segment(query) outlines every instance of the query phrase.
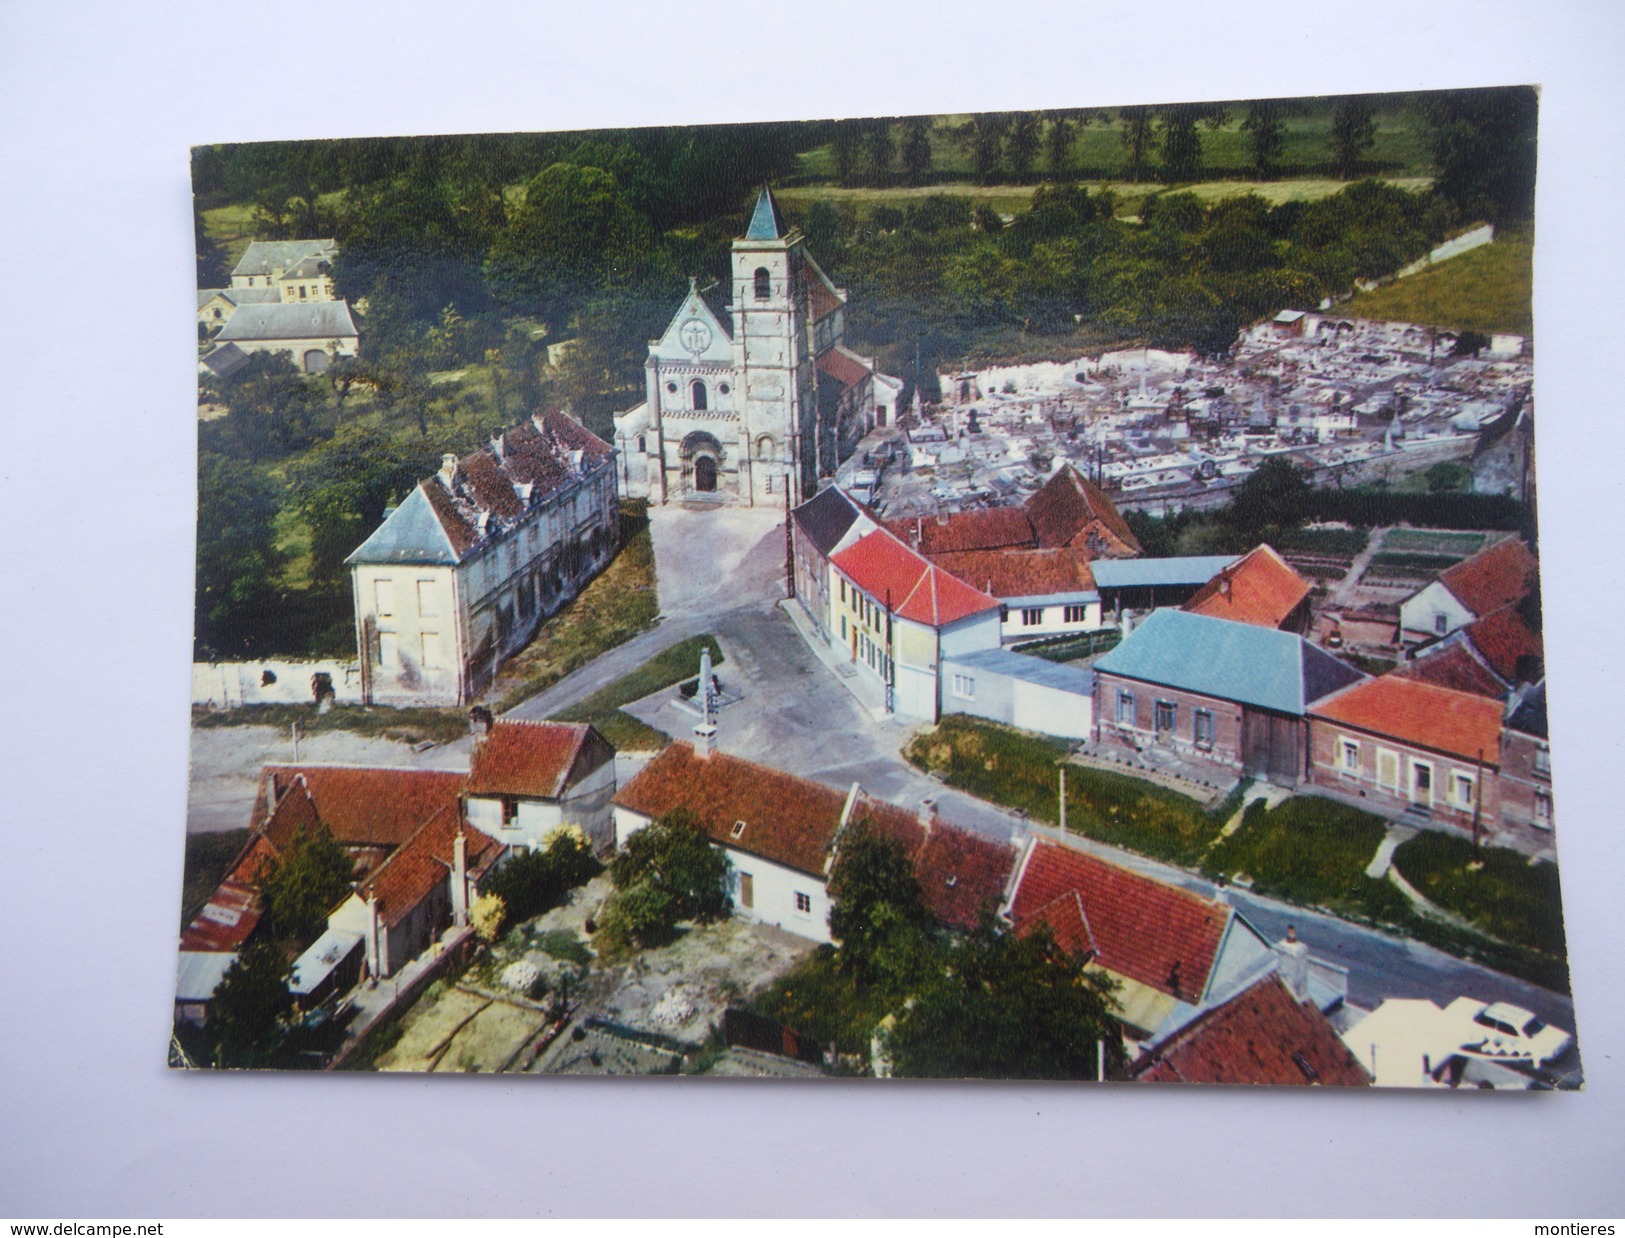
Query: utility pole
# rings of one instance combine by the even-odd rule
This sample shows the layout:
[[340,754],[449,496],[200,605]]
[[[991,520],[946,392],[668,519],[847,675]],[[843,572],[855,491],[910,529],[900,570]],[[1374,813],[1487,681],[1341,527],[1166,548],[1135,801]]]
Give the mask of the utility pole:
[[300,729],[297,719],[290,724],[294,763],[298,763],[299,759],[299,751]]
[[793,543],[793,535],[791,521],[790,489],[786,485],[784,498],[785,518],[785,577],[786,599],[796,598],[796,590],[794,574]]
[[1067,827],[1067,813],[1065,769],[1066,763],[1064,759],[1058,763],[1059,781],[1059,825],[1061,833],[1065,834]]
[[895,661],[892,653],[893,637],[893,619],[891,591],[888,587],[886,594],[885,612],[886,616],[885,635],[885,710],[888,715],[895,712]]
[[1481,862],[1480,840],[1481,836],[1481,814],[1483,783],[1483,765],[1484,749],[1479,747],[1475,768],[1473,830],[1474,863]]

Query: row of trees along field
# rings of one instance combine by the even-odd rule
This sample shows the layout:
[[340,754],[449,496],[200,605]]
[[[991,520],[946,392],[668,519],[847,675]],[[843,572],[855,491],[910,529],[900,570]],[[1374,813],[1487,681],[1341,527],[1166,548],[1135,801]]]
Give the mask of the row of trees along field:
[[[611,413],[639,400],[647,341],[663,329],[689,275],[726,282],[729,250],[758,183],[787,179],[845,130],[827,122],[576,134],[253,144],[195,150],[200,288],[224,284],[227,253],[204,224],[223,213],[255,238],[336,235],[342,248],[333,273],[339,293],[362,309],[362,355],[314,378],[274,358],[258,358],[230,381],[205,380],[205,395],[225,413],[200,425],[199,657],[345,651],[351,642],[341,560],[443,452],[465,453],[539,403],[562,402],[607,437]],[[1229,347],[1239,324],[1287,306],[1303,307],[1411,260],[1455,225],[1484,216],[1515,223],[1532,205],[1533,92],[1461,91],[1419,102],[1437,174],[1434,191],[1420,195],[1365,181],[1317,202],[1272,205],[1253,195],[1209,204],[1185,192],[1150,195],[1131,220],[1111,193],[1063,180],[1040,186],[1012,220],[954,195],[925,196],[902,209],[882,204],[863,214],[814,199],[797,217],[817,258],[853,293],[849,339],[892,372],[920,378],[931,396],[934,368],[970,356],[1040,354],[1121,340],[1214,353]],[[574,340],[556,370],[545,366],[547,342]]]

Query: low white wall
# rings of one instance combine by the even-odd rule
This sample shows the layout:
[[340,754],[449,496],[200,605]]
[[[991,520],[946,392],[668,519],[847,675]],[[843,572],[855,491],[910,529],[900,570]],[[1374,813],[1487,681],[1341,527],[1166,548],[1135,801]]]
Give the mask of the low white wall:
[[[345,660],[290,660],[268,659],[259,661],[194,663],[192,670],[192,700],[194,704],[222,708],[261,704],[314,704],[315,698],[312,683],[315,674],[324,673],[330,676],[337,704],[357,704],[361,702],[361,678],[359,664]],[[265,682],[268,673],[273,682]]]

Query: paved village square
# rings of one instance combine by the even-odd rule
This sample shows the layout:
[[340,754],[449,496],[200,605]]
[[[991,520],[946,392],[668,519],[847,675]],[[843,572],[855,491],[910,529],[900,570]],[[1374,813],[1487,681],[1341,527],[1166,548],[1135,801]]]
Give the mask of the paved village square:
[[[346,249],[333,239],[251,241],[223,287],[199,289],[200,425],[220,443],[242,434],[245,383],[320,384],[395,429],[338,425],[343,452],[286,467],[300,502],[271,555],[299,559],[344,615],[290,653],[264,637],[232,590],[303,624],[290,598],[228,581],[200,631],[172,1065],[622,1075],[1035,1077],[1094,1081],[1520,1089],[1582,1086],[1558,887],[1535,504],[1532,336],[1360,314],[1369,300],[1518,246],[1489,223],[1366,179],[1347,207],[1414,228],[1382,273],[1318,301],[1288,279],[1205,327],[1154,328],[1098,347],[999,361],[859,348],[867,306],[824,268],[812,241],[834,227],[762,183],[727,221],[726,278],[691,278],[614,409],[575,389],[589,330],[559,344],[529,319],[488,352],[490,398],[464,390],[472,362],[404,381],[367,357],[378,304],[347,305]],[[1230,208],[1153,194],[1122,219],[1112,193],[1044,185],[1025,210],[965,212],[966,234],[1136,236],[1233,225]],[[1248,227],[1299,227],[1257,199]],[[438,386],[446,431],[435,447],[425,402]],[[433,347],[467,328],[448,305]]]

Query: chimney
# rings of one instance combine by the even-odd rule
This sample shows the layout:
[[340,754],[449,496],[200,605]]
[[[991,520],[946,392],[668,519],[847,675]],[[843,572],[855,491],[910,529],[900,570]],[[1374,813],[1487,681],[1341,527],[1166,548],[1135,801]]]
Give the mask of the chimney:
[[1309,954],[1307,945],[1297,938],[1295,926],[1289,925],[1284,940],[1275,947],[1280,957],[1280,974],[1292,995],[1300,1002],[1304,1000],[1308,991]]
[[695,740],[694,745],[695,755],[700,759],[708,761],[712,754],[717,729],[716,725],[707,721],[698,725],[694,729]]
[[460,827],[453,843],[453,862],[451,874],[451,897],[453,924],[461,928],[468,924],[467,876],[466,855],[466,835]]
[[449,490],[452,486],[453,480],[458,464],[458,457],[453,453],[445,453],[442,457],[442,463],[438,475],[443,485]]
[[1232,582],[1231,569],[1227,567],[1220,572],[1220,591],[1223,597],[1228,600],[1232,597]]
[[492,712],[488,707],[481,705],[474,705],[469,711],[469,722],[470,730],[476,746],[488,737],[494,723],[494,718]]
[[504,436],[500,430],[492,434],[490,442],[491,450],[499,464],[503,462],[505,449]]
[[927,796],[922,799],[918,815],[920,823],[928,833],[935,823],[937,801],[935,796]]

